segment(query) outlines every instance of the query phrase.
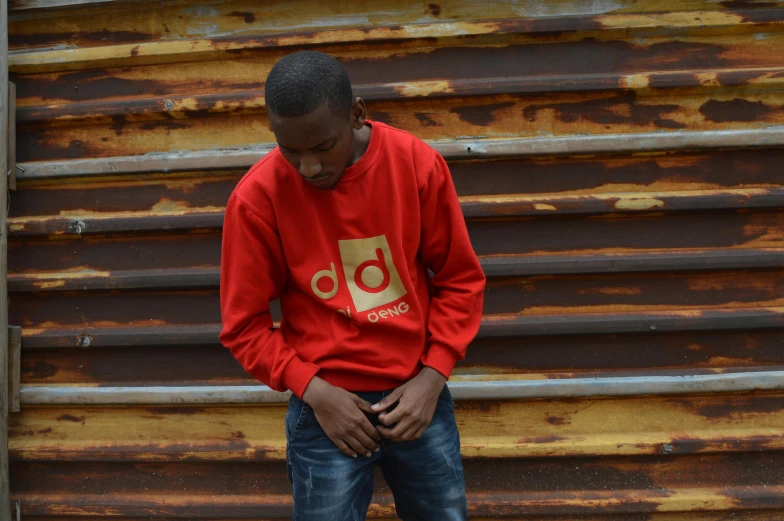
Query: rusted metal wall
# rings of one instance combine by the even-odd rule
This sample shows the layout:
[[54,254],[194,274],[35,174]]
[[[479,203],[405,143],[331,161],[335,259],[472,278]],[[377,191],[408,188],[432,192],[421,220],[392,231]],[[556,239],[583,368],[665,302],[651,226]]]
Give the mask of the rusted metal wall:
[[[373,117],[411,131],[432,143],[450,162],[473,242],[489,277],[482,330],[453,376],[472,518],[534,520],[776,520],[784,518],[784,169],[784,3],[771,1],[649,0],[389,1],[127,1],[11,0],[11,79],[17,83],[19,190],[11,196],[9,250],[10,323],[23,326],[22,412],[10,416],[11,489],[25,519],[139,518],[282,519],[290,515],[281,396],[259,389],[217,341],[220,230],[225,202],[238,179],[272,144],[263,101],[264,79],[272,64],[287,52],[307,48],[329,51],[343,62]],[[371,514],[375,520],[394,517],[390,493],[379,477]]]

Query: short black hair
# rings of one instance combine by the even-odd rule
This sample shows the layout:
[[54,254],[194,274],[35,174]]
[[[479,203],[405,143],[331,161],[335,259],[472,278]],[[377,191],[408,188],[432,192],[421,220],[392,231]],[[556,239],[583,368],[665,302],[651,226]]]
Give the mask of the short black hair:
[[265,89],[265,97],[267,110],[283,117],[295,117],[307,114],[318,108],[326,101],[333,113],[343,112],[348,116],[353,105],[353,95],[350,81],[345,70],[338,60],[327,54],[314,51],[300,51],[285,56],[274,65],[267,78]]

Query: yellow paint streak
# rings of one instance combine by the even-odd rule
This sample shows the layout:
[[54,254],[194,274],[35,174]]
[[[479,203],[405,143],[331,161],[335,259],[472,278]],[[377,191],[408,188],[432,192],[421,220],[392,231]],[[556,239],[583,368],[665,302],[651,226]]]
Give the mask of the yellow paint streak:
[[557,209],[556,207],[549,204],[538,203],[534,203],[534,207],[536,210],[549,211],[556,211]]
[[596,293],[604,295],[638,295],[642,294],[642,289],[635,287],[602,287],[587,291],[585,292],[590,293]]
[[112,274],[108,271],[99,271],[86,266],[80,266],[54,272],[41,272],[17,273],[9,277],[10,280],[17,280],[22,279],[26,280],[37,279],[74,279],[100,277],[110,277]]
[[443,80],[444,81],[420,82],[415,82],[393,85],[394,90],[406,97],[421,96],[427,96],[436,93],[450,93],[454,91],[449,81]]
[[743,17],[736,14],[718,11],[706,11],[702,12],[692,11],[678,11],[661,13],[614,15],[599,17],[599,21],[607,29],[624,28],[680,27],[698,27],[736,25],[744,22]]
[[9,218],[9,229],[12,232],[25,230],[25,225],[22,223],[10,223],[11,220]]
[[[657,510],[663,512],[676,512],[696,510],[710,510],[725,511],[735,506],[735,500],[731,497],[716,490],[708,488],[684,488],[670,491],[667,498],[660,500]],[[784,492],[784,487],[778,486],[765,487],[766,493],[773,494],[778,489]]]
[[61,287],[65,285],[65,280],[58,280],[56,281],[47,281],[37,282],[33,285],[41,289],[49,289]]
[[620,88],[629,89],[642,89],[648,87],[650,80],[649,75],[637,74],[639,75],[634,75],[622,76],[619,81]]
[[625,198],[623,199],[619,199],[615,204],[615,208],[619,209],[638,210],[644,210],[659,207],[663,207],[665,206],[664,202],[657,199],[649,198]]

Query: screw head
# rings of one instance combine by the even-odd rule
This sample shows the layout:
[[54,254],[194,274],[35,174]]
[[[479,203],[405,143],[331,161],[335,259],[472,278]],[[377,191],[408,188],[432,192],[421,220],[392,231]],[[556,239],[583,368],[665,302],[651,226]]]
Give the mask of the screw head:
[[68,229],[69,233],[76,234],[81,234],[86,227],[84,221],[76,219],[69,224]]
[[173,100],[168,99],[164,101],[164,108],[167,110],[171,110],[173,109],[175,105],[173,101]]

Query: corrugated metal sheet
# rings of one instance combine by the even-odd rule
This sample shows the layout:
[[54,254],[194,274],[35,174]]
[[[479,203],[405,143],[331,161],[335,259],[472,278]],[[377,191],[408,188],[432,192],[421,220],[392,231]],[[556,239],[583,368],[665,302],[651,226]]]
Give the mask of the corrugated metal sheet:
[[[273,143],[264,108],[264,78],[275,60],[293,50],[314,47],[340,58],[373,117],[411,131],[432,143],[450,162],[472,240],[489,277],[482,330],[454,375],[472,519],[546,520],[774,520],[784,518],[784,171],[784,3],[767,1],[580,0],[428,3],[404,0],[254,2],[250,0],[84,1],[17,0],[11,2],[10,65],[18,90],[18,190],[11,198],[8,264],[11,324],[23,326],[22,412],[10,416],[11,493],[26,519],[148,518],[283,519],[290,515],[280,396],[263,393],[219,344],[218,271],[223,207],[236,181]],[[379,476],[371,513],[375,520],[394,517],[390,493]]]

